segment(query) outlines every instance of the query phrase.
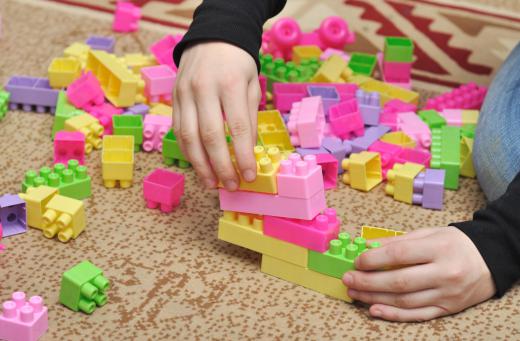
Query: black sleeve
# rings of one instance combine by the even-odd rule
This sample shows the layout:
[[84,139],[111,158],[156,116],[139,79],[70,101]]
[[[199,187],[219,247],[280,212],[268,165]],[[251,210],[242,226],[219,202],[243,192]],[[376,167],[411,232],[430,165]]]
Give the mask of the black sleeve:
[[452,225],[457,227],[471,239],[478,249],[486,263],[492,275],[497,289],[496,296],[500,297],[520,279],[520,172],[508,187],[506,193],[498,199],[492,202],[485,208],[474,213],[473,221],[454,223]]
[[257,65],[258,70],[260,69],[258,57],[259,48],[260,48],[263,24],[270,18],[279,13],[284,7],[286,0],[204,0],[202,4],[195,10],[193,20],[188,31],[182,40],[176,47],[173,54],[174,61],[178,67],[183,52],[186,47],[194,43],[207,40],[215,40],[228,42],[243,49],[253,57]]

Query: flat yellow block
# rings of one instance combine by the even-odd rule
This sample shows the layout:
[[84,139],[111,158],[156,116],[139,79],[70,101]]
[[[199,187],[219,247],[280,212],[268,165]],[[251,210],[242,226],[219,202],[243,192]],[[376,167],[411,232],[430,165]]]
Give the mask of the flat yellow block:
[[460,174],[466,177],[475,178],[476,175],[472,159],[473,148],[473,144],[474,140],[470,138],[466,137],[462,137],[461,142],[460,150],[461,162]]
[[393,99],[399,99],[404,102],[413,104],[417,105],[419,100],[419,94],[416,92],[395,86],[376,80],[371,80],[363,82],[359,85],[361,89],[371,92],[378,92],[380,95],[380,100],[382,107],[387,102]]
[[53,238],[57,233],[58,239],[62,242],[68,242],[71,238],[76,239],[84,230],[86,226],[86,218],[84,206],[82,201],[59,195],[55,195],[47,204],[42,218],[43,222],[42,230],[45,237],[48,238]]
[[384,135],[380,138],[381,141],[392,144],[402,146],[400,147],[409,148],[415,148],[416,146],[416,141],[414,140],[409,136],[403,132],[401,131],[397,131],[395,132],[391,132]]
[[347,294],[347,288],[340,279],[332,277],[310,270],[305,267],[298,266],[265,254],[262,256],[261,271],[265,273],[304,287],[347,302],[352,302],[352,300]]
[[104,130],[103,126],[99,123],[98,119],[93,116],[89,114],[85,113],[85,114],[80,115],[67,119],[64,124],[64,130],[69,131],[78,131],[84,134],[86,139],[85,144],[85,153],[90,154],[93,148],[96,149],[101,149],[102,143],[101,136]]
[[290,141],[290,137],[282,118],[281,113],[277,110],[258,111],[257,128],[259,142],[266,148],[277,147],[282,153],[287,152],[292,152],[295,150]]
[[143,67],[147,67],[157,65],[157,61],[153,55],[147,55],[139,53],[132,53],[130,54],[126,54],[120,58],[121,62],[132,71],[135,75],[140,75],[140,71]]
[[43,221],[43,216],[45,208],[48,203],[54,196],[58,195],[58,189],[46,186],[40,186],[38,187],[31,187],[27,189],[26,193],[20,193],[18,194],[21,199],[25,201],[26,205],[27,221],[28,226],[39,229],[43,229],[44,224]]
[[412,204],[413,190],[413,183],[416,176],[426,168],[422,165],[408,162],[403,165],[398,163],[394,164],[393,168],[387,172],[387,181],[388,183],[385,188],[386,194],[393,196],[395,200],[401,201],[407,203]]
[[382,169],[380,155],[379,153],[362,151],[364,152],[351,154],[349,158],[343,160],[341,166],[346,172],[343,174],[342,179],[345,184],[349,184],[352,188],[364,191],[369,191],[382,182]]
[[362,226],[361,237],[367,240],[373,239],[386,238],[398,236],[405,234],[406,233],[402,231],[398,231],[390,229],[376,227],[368,226]]
[[114,135],[109,135],[104,137],[103,141],[102,162],[102,176],[105,187],[110,188],[114,188],[118,180],[121,188],[131,187],[133,179],[134,157],[134,136]]
[[162,103],[158,103],[152,105],[149,111],[150,114],[163,116],[172,117],[173,110],[171,106]]
[[347,67],[347,63],[344,59],[337,55],[333,55],[325,61],[324,61],[313,77],[310,81],[318,83],[330,83],[345,82],[352,73],[352,71]]
[[479,110],[462,110],[462,124],[472,124],[476,125],[478,123],[479,115]]
[[84,43],[79,42],[75,42],[68,46],[64,51],[64,55],[65,57],[69,57],[77,59],[80,63],[82,69],[85,68],[88,56],[88,52],[91,50],[90,46]]
[[81,65],[80,61],[74,58],[70,57],[64,58],[54,58],[48,68],[48,75],[50,86],[54,88],[59,88],[66,87],[69,85],[81,75]]
[[298,45],[293,47],[292,52],[292,61],[297,64],[301,64],[301,61],[313,58],[315,58],[319,59],[321,55],[323,52],[318,46],[314,45]]

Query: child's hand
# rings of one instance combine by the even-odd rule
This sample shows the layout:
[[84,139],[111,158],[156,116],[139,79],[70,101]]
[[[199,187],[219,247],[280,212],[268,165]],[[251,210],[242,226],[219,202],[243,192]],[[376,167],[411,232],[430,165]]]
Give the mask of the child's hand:
[[225,42],[203,42],[190,47],[184,51],[180,63],[174,91],[173,116],[174,132],[178,139],[183,152],[194,168],[200,179],[210,188],[215,187],[219,179],[228,190],[238,189],[239,179],[231,162],[226,142],[223,113],[224,111],[232,139],[239,170],[246,181],[253,181],[256,176],[256,162],[253,151],[256,140],[257,113],[260,96],[260,91],[256,65],[253,58],[243,50]]
[[[351,298],[371,304],[369,312],[372,316],[394,321],[423,321],[458,312],[488,299],[495,293],[495,287],[489,269],[472,241],[462,232],[454,227],[421,229],[399,237],[378,240],[383,244],[380,248],[373,249],[360,255],[356,261],[356,271],[346,273],[342,279],[349,289],[348,293]],[[372,271],[386,268],[404,266],[398,269],[383,271]]]

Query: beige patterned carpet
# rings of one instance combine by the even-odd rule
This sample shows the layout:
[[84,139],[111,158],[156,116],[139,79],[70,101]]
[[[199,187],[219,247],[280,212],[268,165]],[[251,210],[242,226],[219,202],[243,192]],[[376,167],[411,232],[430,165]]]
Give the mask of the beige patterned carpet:
[[[139,153],[136,158],[135,185],[127,190],[102,188],[100,173],[100,152],[95,152],[88,157],[89,172],[93,178],[93,196],[85,201],[88,217],[88,228],[78,239],[67,244],[45,239],[40,231],[32,229],[25,234],[4,239],[7,249],[0,257],[0,299],[5,300],[16,289],[43,296],[49,308],[49,330],[42,340],[203,340],[342,339],[373,340],[396,339],[454,339],[520,339],[520,291],[517,287],[500,300],[493,300],[456,315],[421,324],[390,323],[369,318],[365,306],[347,304],[263,274],[259,270],[259,256],[253,252],[216,240],[216,230],[219,213],[216,192],[202,190],[197,184],[193,173],[187,169],[186,193],[181,206],[169,215],[146,209],[141,194],[141,181],[148,172],[162,165],[160,154]],[[84,41],[90,34],[111,35],[109,15],[38,1],[9,1],[1,0],[0,13],[3,19],[3,36],[0,40],[0,84],[13,74],[44,76],[48,63],[72,41]],[[364,223],[409,230],[429,226],[442,226],[457,220],[468,219],[473,211],[483,205],[484,199],[476,181],[464,179],[459,192],[447,192],[446,210],[436,212],[398,203],[385,196],[381,187],[366,195],[342,186],[327,193],[328,203],[340,211],[344,229],[354,233]],[[17,193],[25,170],[51,164],[52,146],[49,136],[52,120],[50,115],[14,111],[0,122],[0,193]],[[70,311],[58,303],[60,277],[65,270],[87,258],[102,269],[111,282],[108,304],[90,316]],[[116,54],[145,50],[149,44],[173,29],[146,23],[137,34],[117,35]]]

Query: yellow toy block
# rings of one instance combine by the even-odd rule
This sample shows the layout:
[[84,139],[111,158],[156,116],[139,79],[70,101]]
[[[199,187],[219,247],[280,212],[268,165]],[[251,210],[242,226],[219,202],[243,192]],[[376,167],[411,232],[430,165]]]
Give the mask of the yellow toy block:
[[460,174],[466,177],[475,178],[476,175],[472,159],[473,147],[474,140],[470,138],[464,136],[461,140],[460,151],[461,161]]
[[123,57],[119,58],[121,62],[135,74],[140,76],[140,70],[144,67],[153,66],[158,64],[154,56],[150,55],[147,55],[139,53],[132,53],[130,54],[125,54]]
[[100,149],[102,145],[101,137],[104,130],[103,126],[99,123],[98,119],[93,116],[89,114],[85,113],[85,114],[80,115],[67,119],[64,124],[64,130],[69,131],[79,131],[85,135],[85,153],[89,155],[92,151],[92,149]]
[[258,114],[257,124],[258,140],[265,148],[276,147],[283,153],[286,152],[293,152],[295,149],[291,143],[289,134],[284,123],[281,115],[278,110],[267,110],[263,111],[259,111]]
[[479,110],[462,110],[462,124],[472,124],[476,125],[478,123],[479,115]]
[[348,68],[347,63],[344,59],[337,55],[333,55],[325,61],[324,61],[313,77],[312,76],[311,82],[320,83],[338,83],[345,82],[352,73],[352,69]]
[[361,237],[367,240],[373,239],[386,238],[398,236],[403,235],[406,233],[402,231],[398,231],[390,229],[376,227],[368,226],[362,226]]
[[345,184],[349,184],[352,188],[364,191],[369,191],[382,182],[382,169],[380,153],[362,151],[361,153],[352,153],[348,159],[343,159],[341,166],[346,172],[342,175],[342,180]]
[[27,189],[26,193],[20,193],[18,194],[21,199],[25,201],[26,205],[27,221],[28,226],[39,229],[43,229],[44,224],[43,221],[43,216],[45,208],[48,203],[54,196],[58,195],[58,189],[46,186],[39,186],[37,187],[31,187]]
[[342,280],[337,278],[328,276],[308,269],[308,268],[292,264],[265,254],[262,256],[261,271],[267,274],[321,293],[347,302],[352,302],[352,300],[347,294],[347,287],[343,284]]
[[57,234],[59,241],[64,243],[69,241],[71,238],[76,239],[86,227],[86,216],[83,202],[75,199],[59,195],[55,195],[47,204],[42,218],[43,222],[42,230],[45,237],[51,239]]
[[313,58],[319,59],[321,55],[323,52],[318,46],[314,45],[298,45],[293,47],[292,52],[292,61],[298,65],[302,62],[301,61]]
[[359,85],[361,89],[371,92],[378,92],[380,95],[380,104],[383,106],[389,101],[393,99],[399,99],[404,102],[417,105],[419,100],[419,94],[416,92],[402,88],[386,83],[376,80],[371,80],[362,83]]
[[385,188],[385,192],[396,200],[411,204],[412,204],[413,190],[413,184],[416,176],[426,168],[423,165],[408,162],[403,164],[396,163],[391,170],[387,171],[387,181],[388,183]]
[[414,140],[409,136],[403,132],[401,131],[397,131],[395,132],[391,132],[384,135],[380,138],[381,141],[392,144],[400,146],[406,148],[412,148],[412,149],[416,147],[416,141]]
[[224,211],[224,215],[219,220],[218,239],[264,254],[281,259],[292,264],[298,265],[303,267],[307,266],[308,258],[308,250],[300,246],[270,237],[263,234],[263,222],[262,217],[253,215],[227,211]]
[[61,58],[54,58],[48,68],[48,75],[50,86],[54,88],[59,88],[66,87],[72,83],[76,79],[81,75],[81,65],[80,61],[74,58],[70,57]]
[[172,117],[172,110],[173,110],[171,106],[161,103],[157,103],[152,105],[149,111],[150,114],[163,116]]
[[351,73],[353,74],[349,76],[346,81],[349,83],[353,83],[359,86],[367,82],[373,81],[374,80],[372,77],[360,74],[355,73]]
[[107,99],[113,104],[118,107],[127,107],[132,106],[137,102],[144,102],[145,98],[143,94],[144,86],[144,82],[139,76],[135,75],[120,62],[115,56],[104,51],[95,50],[91,50],[88,55],[86,69],[94,74],[99,81]]
[[84,68],[85,68],[89,51],[91,50],[90,46],[84,43],[76,42],[68,46],[64,51],[64,56],[66,57],[70,57],[76,59],[80,62],[82,70]]
[[119,181],[120,187],[123,188],[127,188],[131,186],[133,181],[134,155],[134,136],[114,135],[109,135],[104,137],[103,141],[102,162],[102,174],[104,186],[108,188],[112,188],[116,186],[116,182]]

